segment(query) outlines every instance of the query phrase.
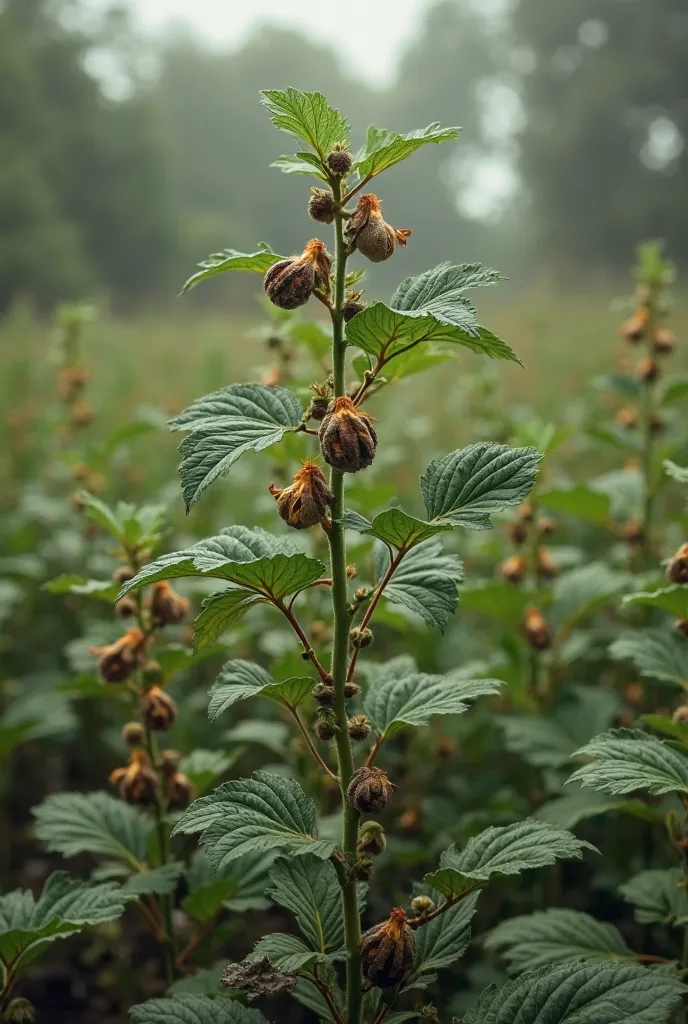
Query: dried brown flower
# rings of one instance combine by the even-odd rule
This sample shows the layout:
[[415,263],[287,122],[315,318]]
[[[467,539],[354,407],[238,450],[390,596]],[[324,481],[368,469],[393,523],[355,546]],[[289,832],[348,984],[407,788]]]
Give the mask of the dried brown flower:
[[146,689],[141,697],[141,711],[142,717],[148,728],[154,731],[166,731],[174,724],[177,714],[177,706],[173,699],[157,684],[153,684]]
[[666,568],[666,577],[673,583],[684,585],[688,585],[688,542],[686,542],[676,551],[669,561]]
[[308,204],[308,213],[311,218],[321,223],[330,224],[334,219],[337,207],[334,197],[330,191],[317,188],[312,188]]
[[322,454],[326,462],[334,468],[346,472],[354,473],[371,465],[374,458],[378,439],[370,417],[367,413],[360,412],[348,396],[341,396],[331,402],[326,415],[322,422],[319,434]]
[[372,984],[380,988],[390,988],[396,986],[405,979],[413,966],[416,944],[414,934],[407,922],[406,912],[402,908],[395,908],[387,921],[373,927],[363,935],[360,948],[364,976]]
[[329,283],[331,260],[322,241],[311,239],[300,257],[292,257],[275,263],[265,274],[264,285],[266,293],[273,304],[285,309],[295,309],[306,303],[318,284],[328,289]]
[[333,499],[332,492],[320,468],[313,461],[307,461],[299,471],[294,475],[292,484],[282,490],[271,484],[269,490],[277,502],[279,515],[290,527],[301,530],[312,527],[323,521],[327,516],[328,509]]
[[350,804],[358,811],[365,814],[374,813],[379,813],[386,808],[394,788],[387,775],[383,770],[372,767],[362,767],[356,771],[352,777],[347,790],[347,798]]
[[132,627],[125,634],[112,644],[90,648],[90,653],[98,656],[98,670],[101,676],[106,682],[117,683],[124,682],[138,666],[142,663],[145,651],[146,639],[141,629],[137,627]]
[[326,161],[328,167],[331,172],[339,176],[345,176],[350,170],[353,163],[353,158],[351,153],[348,148],[343,144],[336,144],[327,156]]
[[514,554],[506,559],[500,567],[500,571],[505,580],[512,583],[517,584],[523,580],[526,570],[526,565],[525,558],[519,554]]
[[530,607],[525,611],[523,622],[523,632],[530,646],[537,650],[545,650],[551,645],[551,631],[547,622],[539,609],[535,607]]
[[189,613],[190,603],[187,599],[176,593],[168,581],[161,581],[153,584],[150,600],[150,610],[153,622],[158,627],[180,624]]
[[374,193],[368,193],[359,198],[356,210],[349,220],[347,227],[347,238],[351,246],[375,263],[384,261],[392,256],[397,242],[404,248],[411,233],[410,229],[395,229],[383,219],[380,201]]
[[109,777],[110,783],[118,786],[121,798],[129,803],[148,805],[154,802],[156,798],[158,778],[150,762],[148,755],[145,750],[138,748],[133,750],[127,767],[114,770]]
[[648,327],[650,318],[650,310],[647,305],[643,305],[630,316],[621,326],[621,332],[628,342],[638,342],[644,337]]

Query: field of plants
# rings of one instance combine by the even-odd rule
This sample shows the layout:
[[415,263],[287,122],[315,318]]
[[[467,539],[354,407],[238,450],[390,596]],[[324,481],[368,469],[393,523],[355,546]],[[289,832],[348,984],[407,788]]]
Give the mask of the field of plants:
[[[506,281],[459,249],[455,260],[406,278],[403,249],[418,236],[384,221],[385,180],[425,144],[453,145],[456,130],[436,125],[402,136],[370,128],[366,140],[349,140],[346,120],[319,93],[265,91],[262,110],[300,151],[279,161],[303,207],[303,232],[286,258],[265,247],[214,254],[191,276],[172,314],[126,321],[92,305],[64,304],[49,325],[20,304],[0,326],[0,400],[5,432],[0,458],[0,622],[0,1021],[67,1024],[255,1024],[323,1021],[327,1024],[686,1024],[688,1007],[688,308],[662,242],[639,239],[624,288],[560,294],[532,282]],[[255,317],[223,317],[195,311],[187,294],[210,278],[244,271],[264,285]],[[394,295],[376,292],[375,264],[389,259],[400,270]]]

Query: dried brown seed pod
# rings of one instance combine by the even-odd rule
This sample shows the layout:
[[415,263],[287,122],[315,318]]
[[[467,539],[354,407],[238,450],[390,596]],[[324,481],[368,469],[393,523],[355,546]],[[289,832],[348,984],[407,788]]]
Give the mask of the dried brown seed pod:
[[381,204],[376,194],[368,193],[360,197],[355,211],[350,218],[346,230],[347,238],[351,246],[358,250],[372,262],[378,263],[386,260],[392,256],[397,242],[404,248],[411,233],[410,229],[395,229],[382,218]]
[[156,683],[146,689],[141,697],[141,715],[148,728],[154,731],[166,731],[174,724],[177,714],[177,706],[173,699]]
[[406,912],[401,908],[395,908],[387,921],[373,927],[362,936],[360,948],[364,976],[371,984],[380,988],[392,988],[404,980],[412,968],[414,960],[416,946],[415,937],[407,922]]
[[167,774],[164,785],[164,794],[167,804],[171,807],[179,808],[188,806],[193,797],[193,788],[189,779],[181,771],[177,770]]
[[342,308],[342,315],[346,323],[350,322],[354,316],[363,311],[366,307],[365,303],[358,301],[347,301]]
[[523,580],[526,570],[526,565],[525,558],[519,554],[514,554],[506,559],[500,566],[500,571],[505,580],[512,583],[517,584]]
[[666,577],[673,583],[684,585],[688,585],[688,542],[682,545],[674,554],[669,561],[666,568]]
[[57,380],[57,386],[60,397],[66,402],[72,401],[77,394],[83,389],[88,382],[90,374],[86,367],[78,364],[65,367],[59,372]]
[[120,585],[125,583],[134,578],[135,572],[127,565],[122,565],[113,571],[112,577],[113,581],[119,583]]
[[326,158],[326,162],[329,169],[332,173],[338,176],[345,176],[351,169],[353,162],[352,154],[344,144],[336,144]]
[[531,607],[526,610],[523,620],[523,632],[530,646],[537,650],[545,650],[551,645],[551,631],[547,622],[539,609],[535,607]]
[[276,305],[284,309],[296,309],[306,303],[318,284],[328,289],[331,266],[331,260],[326,250],[324,243],[316,239],[311,239],[300,257],[292,257],[278,262],[268,269],[264,278],[264,287],[269,299]]
[[620,537],[629,545],[635,546],[643,542],[645,534],[643,526],[637,519],[631,519],[620,527]]
[[348,724],[348,732],[351,739],[357,741],[364,740],[370,735],[371,727],[368,718],[365,714],[356,714],[349,719]]
[[621,331],[626,340],[630,342],[637,342],[643,339],[646,333],[649,324],[650,316],[650,310],[647,305],[643,305],[630,316],[621,326]]
[[321,706],[317,714],[314,724],[314,731],[317,737],[322,741],[326,742],[332,739],[336,735],[337,727],[335,714],[329,709]]
[[311,218],[319,222],[327,224],[331,224],[334,219],[336,213],[337,207],[334,197],[330,191],[317,188],[312,188],[308,204],[308,213]]
[[517,510],[517,516],[520,521],[528,523],[532,521],[535,514],[535,510],[533,506],[530,502],[526,501],[521,504]]
[[528,528],[526,523],[518,520],[507,525],[507,534],[514,545],[519,546],[525,542],[528,536]]
[[373,861],[371,857],[364,856],[359,854],[356,858],[351,869],[351,876],[354,880],[362,882],[367,882],[371,876],[373,869]]
[[559,573],[559,569],[557,565],[546,548],[540,547],[537,551],[537,575],[541,580],[554,579]]
[[647,383],[652,383],[659,377],[659,366],[655,359],[650,356],[644,356],[639,362],[637,366],[637,375],[639,379]]
[[374,821],[367,821],[362,823],[359,829],[357,845],[357,851],[362,854],[372,857],[381,855],[385,851],[387,843],[384,830],[378,822]]
[[176,593],[168,581],[160,581],[153,585],[149,606],[153,622],[156,627],[164,627],[170,625],[176,625],[182,622],[189,612],[190,602],[185,598]]
[[277,502],[279,515],[290,527],[301,530],[312,527],[326,519],[328,510],[333,498],[332,492],[322,472],[315,463],[308,460],[294,476],[292,484],[282,490],[271,484],[269,490]]
[[354,648],[364,649],[370,647],[374,641],[374,633],[368,628],[364,628],[354,627],[350,632],[349,637],[350,645]]
[[297,982],[297,974],[280,971],[266,956],[262,956],[235,964],[230,964],[224,969],[221,980],[224,987],[231,989],[240,990],[246,993],[249,1002],[262,997],[269,998],[292,992]]
[[348,396],[341,396],[331,402],[319,432],[322,455],[326,462],[334,468],[346,472],[355,473],[371,465],[375,455],[378,439],[369,414],[359,411]]
[[336,694],[334,688],[326,685],[321,682],[317,682],[312,691],[312,695],[315,701],[322,707],[333,707],[336,699]]
[[123,619],[133,617],[137,612],[137,605],[135,600],[132,595],[127,594],[115,605],[115,613],[118,617]]
[[101,676],[106,682],[117,683],[124,682],[138,666],[142,663],[145,652],[146,639],[141,629],[137,627],[132,627],[125,634],[112,644],[90,648],[90,653],[98,656],[98,670]]
[[179,751],[171,749],[168,749],[161,752],[160,767],[161,771],[167,775],[172,774],[179,769],[181,758]]
[[128,803],[148,805],[155,801],[157,792],[158,777],[153,769],[146,751],[140,748],[132,751],[128,766],[114,770],[109,777],[110,783],[118,786],[120,797]]
[[360,692],[360,688],[357,683],[350,681],[346,681],[344,688],[344,694],[346,699],[351,699],[357,696]]
[[688,723],[688,705],[681,705],[673,712],[672,719],[675,723],[683,724]]
[[538,519],[537,526],[538,533],[542,536],[551,536],[557,531],[557,521],[551,517],[545,516]]
[[637,413],[633,408],[625,407],[618,410],[615,416],[615,422],[621,427],[625,429],[632,429],[636,427],[638,422],[638,417]]
[[660,355],[669,354],[674,351],[678,340],[675,334],[670,330],[666,328],[657,328],[653,335],[653,348],[656,353]]
[[362,767],[356,771],[352,777],[347,790],[347,797],[350,804],[358,811],[365,814],[379,813],[386,808],[394,788],[387,775],[383,770],[376,768]]
[[144,739],[144,728],[140,722],[133,721],[125,724],[122,729],[122,738],[128,746],[136,747],[141,745]]
[[435,903],[428,895],[420,895],[412,899],[411,904],[411,908],[417,916],[423,916],[432,912],[436,907]]

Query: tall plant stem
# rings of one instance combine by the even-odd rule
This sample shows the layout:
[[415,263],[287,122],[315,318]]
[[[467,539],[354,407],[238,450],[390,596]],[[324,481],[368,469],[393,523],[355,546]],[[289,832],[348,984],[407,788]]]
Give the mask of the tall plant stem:
[[[643,506],[642,519],[642,557],[645,568],[652,564],[653,554],[652,536],[654,495],[653,469],[654,447],[655,380],[645,380],[643,384],[643,395],[641,415],[642,443]],[[650,305],[650,317],[647,327],[648,343],[647,354],[649,358],[653,358],[653,342],[656,321],[655,308],[656,296],[653,295]]]
[[[350,624],[348,601],[346,549],[344,529],[340,522],[344,509],[344,475],[340,470],[331,469],[330,484],[333,493],[332,512],[332,525],[329,535],[332,584],[333,619],[333,644],[331,668],[336,696],[334,710],[336,714],[338,766],[344,813],[342,845],[348,862],[352,863],[356,853],[358,826],[358,813],[348,804],[346,796],[348,786],[354,771],[354,763],[351,742],[348,732],[345,688],[348,666],[348,647]],[[360,1024],[362,1012],[362,973],[359,949],[361,935],[356,882],[347,876],[343,881],[342,890],[346,943],[349,956],[347,967],[347,1024]],[[342,312],[345,292],[346,254],[341,213],[335,216],[335,278],[334,299],[331,311],[333,330],[332,356],[334,391],[336,398],[345,394],[345,351],[344,324]],[[339,204],[341,199],[341,182],[336,178],[332,184],[335,201]]]
[[[165,972],[168,983],[172,983],[177,978],[176,961],[176,950],[174,938],[171,895],[162,893],[159,898],[165,935],[162,949]],[[169,842],[167,826],[164,820],[165,810],[160,793],[158,793],[153,807],[155,819],[156,832],[158,843],[160,864],[165,866],[169,861]],[[146,725],[145,732],[146,748],[152,764],[156,764],[158,760],[158,751],[156,737]]]

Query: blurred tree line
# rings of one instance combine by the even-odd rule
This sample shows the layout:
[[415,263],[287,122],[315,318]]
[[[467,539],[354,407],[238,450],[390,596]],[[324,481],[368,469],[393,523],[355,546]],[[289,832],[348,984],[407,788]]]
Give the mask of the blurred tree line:
[[[26,294],[45,309],[57,300],[102,290],[123,308],[171,296],[197,260],[224,246],[252,249],[259,238],[286,254],[313,233],[305,214],[305,199],[293,180],[268,166],[282,152],[292,152],[285,135],[282,149],[268,121],[254,118],[259,88],[289,85],[322,90],[348,113],[358,137],[371,121],[402,132],[435,120],[463,126],[462,140],[450,157],[434,146],[387,178],[381,193],[389,222],[414,229],[413,243],[404,255],[404,271],[415,272],[439,257],[459,259],[469,249],[507,272],[527,260],[569,274],[596,267],[623,268],[638,237],[662,234],[674,259],[686,258],[688,205],[682,202],[687,161],[688,109],[688,12],[684,0],[585,0],[559,5],[547,0],[513,0],[506,14],[489,14],[477,0],[445,0],[430,6],[423,26],[402,57],[394,84],[381,91],[348,78],[332,50],[282,30],[262,29],[235,54],[211,53],[184,35],[161,40],[154,50],[134,38],[122,10],[94,20],[81,0],[0,0],[0,310]],[[479,188],[495,164],[513,168],[516,185],[507,203],[489,219],[476,220],[462,200],[462,187]],[[227,284],[220,281],[215,295],[227,298]]]

